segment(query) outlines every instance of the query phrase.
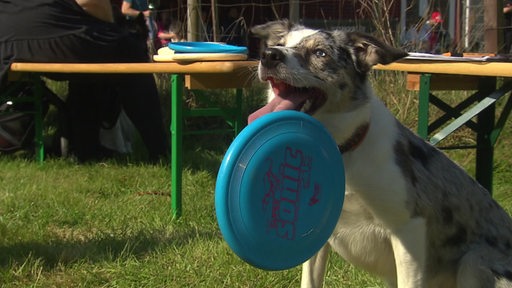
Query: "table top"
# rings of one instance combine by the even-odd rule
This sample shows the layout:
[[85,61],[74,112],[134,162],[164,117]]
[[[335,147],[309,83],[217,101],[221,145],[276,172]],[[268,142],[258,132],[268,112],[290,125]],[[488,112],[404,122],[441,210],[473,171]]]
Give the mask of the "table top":
[[[191,62],[163,62],[141,63],[32,63],[16,62],[11,65],[10,71],[15,72],[63,73],[154,73],[185,74],[218,74],[240,72],[249,69],[255,69],[259,61],[251,60],[245,61],[213,61]],[[424,60],[414,60],[405,59],[386,65],[377,64],[374,68],[378,70],[390,70],[417,73],[451,74],[484,76],[507,77],[512,77],[512,62],[504,62],[478,61],[472,62],[466,61],[462,62],[448,61]]]
[[38,63],[16,62],[11,64],[10,71],[15,72],[59,73],[103,73],[107,74],[114,73],[158,73],[181,74],[206,74],[229,73],[237,72],[249,69],[257,66],[258,61],[205,61],[201,62],[173,62],[129,63]]
[[378,70],[387,70],[402,71],[416,73],[450,74],[484,76],[507,77],[512,77],[512,62],[473,61],[466,61],[462,62],[434,60],[414,60],[404,59],[387,65],[376,65],[374,68]]

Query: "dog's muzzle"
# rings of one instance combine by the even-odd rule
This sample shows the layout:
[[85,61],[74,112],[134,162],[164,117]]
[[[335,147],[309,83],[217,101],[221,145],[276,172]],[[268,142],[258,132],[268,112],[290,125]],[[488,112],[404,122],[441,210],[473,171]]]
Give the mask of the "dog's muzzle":
[[275,68],[278,64],[283,62],[285,58],[285,54],[280,49],[276,48],[267,48],[262,52],[261,59],[261,64],[266,68]]
[[262,81],[268,81],[271,86],[274,97],[268,104],[251,114],[248,119],[248,124],[261,116],[271,112],[283,110],[294,110],[303,112],[312,115],[318,109],[324,105],[327,99],[327,95],[320,88],[309,86],[304,86],[304,82],[294,83],[293,79],[297,82],[296,71],[289,70],[286,64],[286,55],[282,48],[270,47],[264,50],[261,55],[259,71],[259,76]]

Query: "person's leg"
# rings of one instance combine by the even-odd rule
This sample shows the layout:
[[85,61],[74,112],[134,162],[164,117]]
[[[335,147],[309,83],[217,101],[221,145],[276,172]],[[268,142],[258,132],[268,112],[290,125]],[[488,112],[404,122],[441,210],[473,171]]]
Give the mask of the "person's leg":
[[122,105],[127,115],[139,132],[146,147],[151,161],[155,161],[167,157],[169,153],[169,144],[167,135],[163,121],[162,108],[160,103],[159,94],[152,74],[137,74],[135,75],[122,75],[118,76],[118,88]]
[[504,35],[504,45],[505,43],[504,51],[502,51],[506,54],[509,54],[512,44],[512,29],[506,29]]
[[[161,103],[153,74],[124,74],[122,75],[117,75],[117,89],[120,93],[122,105],[127,115],[138,130],[149,153],[150,160],[155,161],[162,158],[167,158],[169,154],[169,142],[163,119]],[[117,56],[117,60],[121,62],[149,62],[146,43],[139,35],[131,34],[118,43],[122,47],[130,47],[130,49],[121,49]]]
[[[153,74],[123,74],[121,75],[103,75],[103,79],[108,77],[110,87],[118,91],[122,106],[130,119],[139,132],[152,160],[156,160],[167,157],[169,148],[167,134],[164,125],[159,95]],[[118,41],[111,46],[117,47],[114,49],[105,49],[104,52],[110,54],[109,62],[148,62],[148,56],[146,43],[136,35],[126,34],[125,37],[120,37]],[[101,99],[95,99],[94,102],[101,102]],[[102,58],[109,58],[105,53]]]
[[77,157],[79,161],[86,161],[100,159],[102,156],[100,152],[99,132],[101,124],[101,110],[98,103],[101,103],[102,92],[105,86],[101,83],[85,78],[80,80],[69,80],[69,91],[68,98],[66,102],[66,111],[69,122],[69,139],[72,152]]
[[[39,39],[18,41],[2,44],[2,51],[10,55],[9,61],[58,62],[148,62],[147,47],[143,37],[129,33],[114,24],[98,21],[88,18],[81,19],[77,17],[76,22],[84,21],[84,26],[89,27],[81,32],[48,39]],[[102,79],[111,79],[110,88],[120,91],[122,105],[131,120],[141,135],[153,160],[168,155],[168,141],[163,123],[160,101],[154,78],[152,74],[126,75],[101,75]],[[73,130],[71,139],[80,146],[80,154],[90,157],[97,140],[98,116],[95,108],[102,99],[96,97],[103,94],[94,82],[85,83],[89,78],[72,77],[78,82],[71,81],[70,97],[68,105],[68,112],[72,120]]]

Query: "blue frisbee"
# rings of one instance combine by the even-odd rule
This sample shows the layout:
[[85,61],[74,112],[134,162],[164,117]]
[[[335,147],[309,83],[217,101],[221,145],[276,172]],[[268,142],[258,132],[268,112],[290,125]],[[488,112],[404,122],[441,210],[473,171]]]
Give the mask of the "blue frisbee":
[[285,270],[301,264],[315,254],[326,242],[333,231],[340,215],[344,200],[345,186],[344,169],[341,155],[334,140],[321,123],[307,114],[294,111],[280,111],[270,113],[257,119],[249,125],[237,136],[228,149],[221,164],[217,178],[215,194],[215,203],[217,219],[221,233],[229,246],[241,259],[258,268],[268,270]]
[[213,42],[173,42],[168,44],[168,47],[178,53],[218,53],[241,54],[247,54],[248,50],[246,47],[232,45]]

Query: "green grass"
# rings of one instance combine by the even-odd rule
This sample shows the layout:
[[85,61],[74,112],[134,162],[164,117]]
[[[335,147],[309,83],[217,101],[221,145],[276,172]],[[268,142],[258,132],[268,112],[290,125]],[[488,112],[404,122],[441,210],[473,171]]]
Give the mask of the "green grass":
[[[186,165],[183,181],[183,217],[178,220],[171,220],[169,191],[170,187],[170,173],[166,164],[150,165],[131,160],[80,165],[70,159],[51,158],[41,166],[30,159],[13,156],[0,156],[0,287],[299,287],[300,267],[274,273],[251,267],[234,255],[222,238],[217,226],[213,202],[216,172],[229,141],[213,141],[213,136],[186,137],[184,161]],[[512,151],[508,148],[512,143],[512,129],[508,125],[498,143],[495,159],[495,198],[512,213]],[[333,254],[329,264],[326,287],[383,287],[382,282],[354,268]],[[401,120],[414,129],[416,110],[416,94],[404,90],[399,82],[392,84],[385,80],[386,85],[380,85],[378,91],[387,96],[384,100]],[[474,169],[474,152],[452,150],[449,155],[472,173]],[[470,135],[460,135],[472,141]]]
[[[213,204],[214,199],[215,171],[195,165],[184,172],[184,216],[178,220],[172,220],[170,215],[169,180],[168,168],[164,165],[120,164],[110,162],[87,165],[77,165],[72,160],[51,159],[41,166],[33,162],[20,159],[2,158],[0,163],[2,174],[0,178],[0,283],[0,287],[295,287],[299,285],[300,268],[277,272],[267,272],[252,267],[235,256],[223,240],[217,226]],[[352,283],[353,287],[373,287],[379,282],[346,266],[338,259],[334,259],[328,282],[330,287],[343,283]],[[195,157],[197,162],[209,163],[220,160],[221,152],[196,149],[191,153],[187,153],[186,158]]]

